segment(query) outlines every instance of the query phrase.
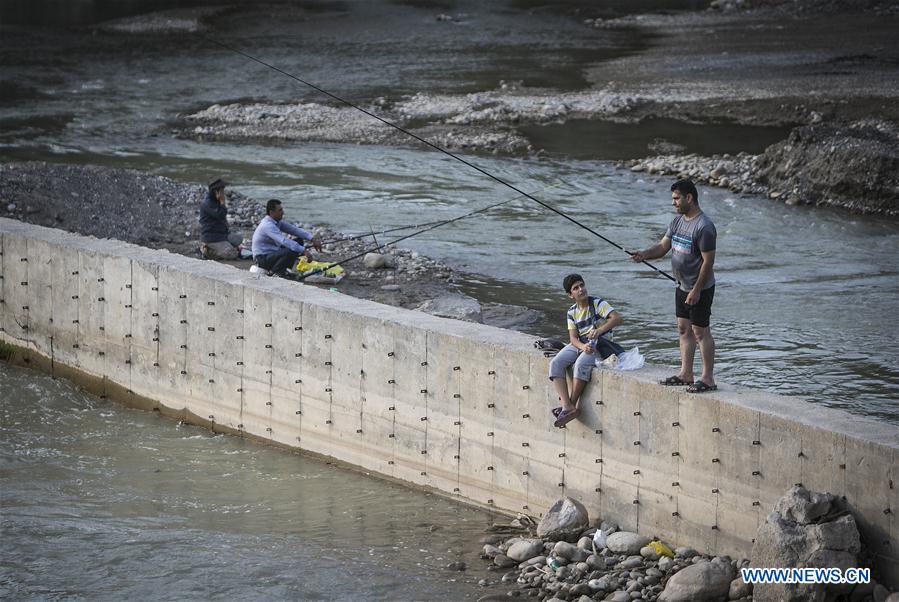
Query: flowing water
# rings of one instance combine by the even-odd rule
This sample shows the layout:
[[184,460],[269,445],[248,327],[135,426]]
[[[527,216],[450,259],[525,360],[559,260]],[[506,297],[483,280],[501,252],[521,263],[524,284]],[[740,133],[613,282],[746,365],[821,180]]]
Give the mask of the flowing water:
[[[132,410],[82,393],[71,384],[0,362],[0,530],[0,599],[196,600],[359,600],[363,599],[416,600],[472,599],[484,593],[476,581],[485,576],[477,542],[495,517],[482,511],[280,449],[178,423],[153,413]],[[462,561],[472,568],[464,572],[446,570],[447,564]]]
[[[462,598],[478,589],[465,574],[452,583],[438,568],[477,546],[475,533],[488,522],[486,515],[280,451],[186,427],[79,395],[63,384],[2,366],[3,566],[8,568],[0,590],[37,596],[160,597],[337,597]],[[323,100],[291,81],[190,34],[134,35],[93,34],[86,26],[99,20],[177,5],[172,2],[44,2],[0,3],[0,161],[33,159],[133,168],[200,184],[211,174],[226,174],[236,189],[257,199],[284,198],[288,218],[358,232],[449,218],[515,195],[442,154],[423,150],[335,144],[278,144],[197,142],[170,135],[175,115],[238,99],[283,102]],[[702,206],[718,226],[717,287],[713,316],[719,381],[797,397],[899,424],[899,221],[791,206],[757,197],[701,188]],[[239,9],[215,18],[215,36],[354,101],[422,92],[465,93],[495,88],[503,80],[567,90],[582,89],[587,66],[633,53],[651,43],[635,30],[587,29],[571,11],[594,3],[446,3],[361,1],[300,3]],[[626,316],[617,340],[639,347],[651,363],[677,364],[672,283],[598,239],[524,199],[485,214],[401,243],[443,260],[467,274],[462,290],[482,300],[536,308],[541,318],[524,328],[535,335],[565,336],[562,277],[573,270],[584,275],[591,293],[603,296]],[[637,155],[660,137],[704,154],[758,150],[781,137],[783,131],[727,125],[700,127],[660,119],[632,127],[594,122],[529,128],[548,152],[540,158],[473,156],[467,158],[630,248],[646,247],[660,237],[672,215],[667,180],[614,169],[611,160]],[[604,3],[605,18],[629,5],[652,10],[670,2]],[[458,525],[432,534],[417,523]]]

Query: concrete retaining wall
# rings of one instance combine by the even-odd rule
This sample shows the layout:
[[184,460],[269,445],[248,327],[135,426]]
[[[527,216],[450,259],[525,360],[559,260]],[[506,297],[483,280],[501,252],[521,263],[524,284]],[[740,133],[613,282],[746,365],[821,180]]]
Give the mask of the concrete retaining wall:
[[633,374],[597,370],[584,396],[582,419],[561,430],[552,427],[548,409],[555,398],[546,375],[549,361],[533,350],[531,337],[499,329],[437,318],[276,279],[260,278],[228,266],[0,219],[1,264],[0,336],[58,368],[66,367],[97,378],[126,402],[148,398],[220,429],[239,432],[333,457],[371,471],[441,491],[478,504],[538,515],[562,494],[580,499],[592,513],[629,528],[703,551],[748,558],[756,530],[779,497],[795,483],[845,496],[854,508],[867,545],[877,557],[882,582],[899,587],[899,428],[804,402],[725,386],[717,394],[693,395],[654,384],[662,372],[651,368]]

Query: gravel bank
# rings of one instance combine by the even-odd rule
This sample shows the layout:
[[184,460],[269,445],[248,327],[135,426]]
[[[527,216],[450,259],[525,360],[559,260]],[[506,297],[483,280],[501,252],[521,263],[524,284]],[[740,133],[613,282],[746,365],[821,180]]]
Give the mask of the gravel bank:
[[[112,238],[144,246],[197,257],[198,207],[206,190],[201,186],[177,183],[167,178],[134,171],[97,166],[61,165],[42,162],[0,164],[0,216],[101,238]],[[379,267],[367,267],[363,256],[344,265],[351,275],[337,286],[341,292],[387,304],[454,318],[520,328],[537,318],[533,312],[524,308],[497,304],[483,304],[457,291],[455,284],[459,276],[448,266],[411,250],[392,247],[383,250],[384,260]],[[326,243],[316,259],[333,262],[378,248],[370,238],[358,239],[311,224],[303,224],[308,229],[317,232]],[[229,188],[227,192],[231,230],[244,233],[247,245],[255,227],[264,215],[264,205]],[[251,260],[225,262],[249,270]],[[386,234],[378,239],[382,245],[393,238]]]

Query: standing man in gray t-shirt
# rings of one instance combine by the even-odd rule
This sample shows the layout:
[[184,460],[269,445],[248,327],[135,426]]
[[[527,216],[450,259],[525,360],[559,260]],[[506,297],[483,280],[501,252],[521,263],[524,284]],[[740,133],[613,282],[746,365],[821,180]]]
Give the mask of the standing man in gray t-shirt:
[[[644,250],[632,253],[632,260],[636,262],[659,258],[672,251],[672,268],[677,283],[675,302],[681,361],[680,373],[659,382],[664,385],[673,386],[687,385],[687,392],[701,393],[717,389],[713,376],[715,345],[710,330],[710,317],[715,288],[715,280],[713,271],[717,234],[714,224],[700,209],[696,187],[691,180],[680,180],[671,185],[672,203],[677,213],[660,242]],[[694,381],[693,374],[694,354],[698,343],[700,349],[702,364],[702,372],[700,378]]]

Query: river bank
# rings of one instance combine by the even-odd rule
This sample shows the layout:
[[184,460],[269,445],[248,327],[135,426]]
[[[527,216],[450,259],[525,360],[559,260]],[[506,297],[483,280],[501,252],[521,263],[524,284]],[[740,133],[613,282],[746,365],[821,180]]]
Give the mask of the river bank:
[[[135,171],[90,165],[66,165],[41,162],[0,164],[0,216],[100,238],[111,238],[194,257],[198,256],[198,207],[205,193],[205,187],[179,183],[167,178]],[[336,286],[343,292],[353,296],[408,309],[418,309],[435,315],[520,329],[533,320],[536,312],[527,308],[496,303],[483,304],[458,290],[458,275],[450,266],[389,242],[412,233],[414,229],[379,236],[349,235],[305,222],[303,227],[315,232],[326,242],[314,259],[331,263],[354,257],[343,265],[351,275]],[[253,230],[265,214],[264,203],[229,188],[227,192],[230,230],[242,233],[248,249]],[[246,259],[224,262],[248,270],[253,261]],[[377,252],[380,245],[383,262],[374,257],[365,262],[366,251]]]

